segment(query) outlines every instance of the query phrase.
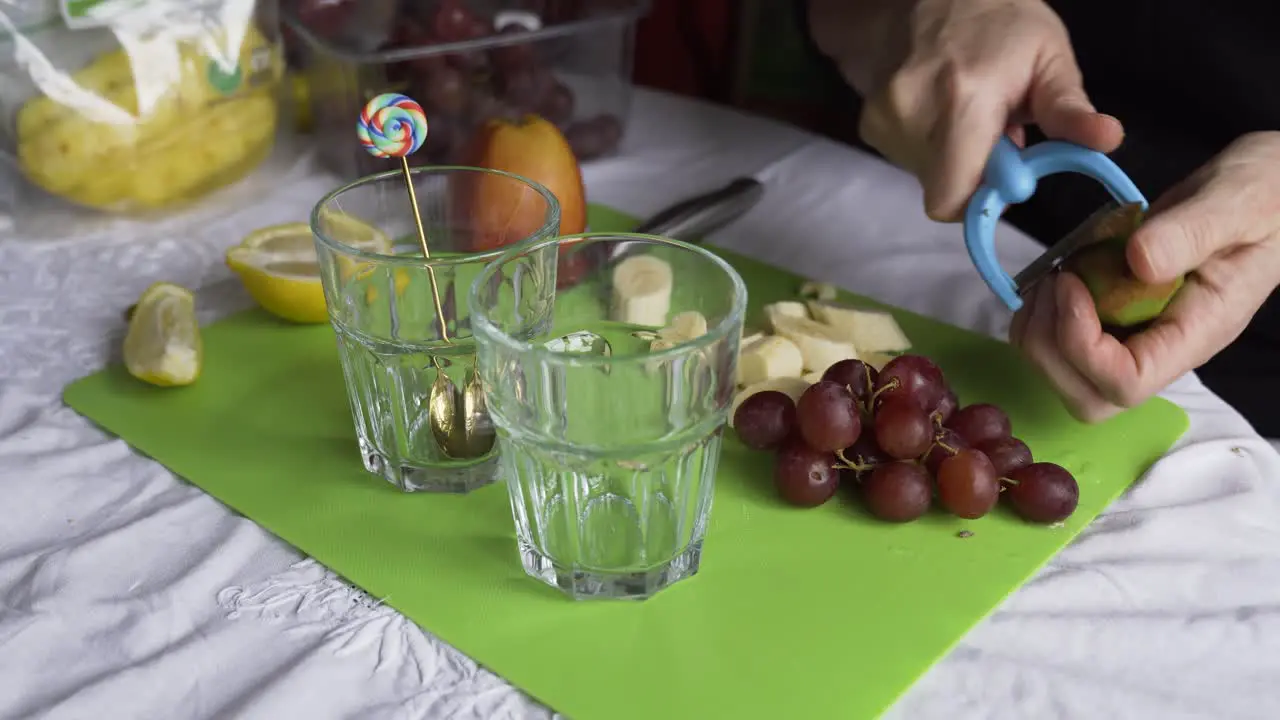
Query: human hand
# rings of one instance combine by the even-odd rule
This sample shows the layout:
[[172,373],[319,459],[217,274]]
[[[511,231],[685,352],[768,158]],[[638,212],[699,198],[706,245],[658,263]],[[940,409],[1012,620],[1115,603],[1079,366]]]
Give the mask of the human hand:
[[[889,159],[918,176],[924,188],[926,213],[937,221],[955,221],[978,185],[988,157],[1000,134],[1007,132],[1021,145],[1023,124],[1034,123],[1049,137],[1071,141],[1105,153],[1116,149],[1123,137],[1123,126],[1113,117],[1097,113],[1083,90],[1081,74],[1062,22],[1042,0],[918,0],[907,17],[905,58],[868,98],[860,120],[859,135]],[[857,70],[851,66],[844,70],[848,77]]]
[[1243,135],[1210,162],[1156,201],[1147,219],[1130,238],[1126,251],[1129,267],[1138,279],[1148,283],[1167,282],[1186,272],[1186,282],[1162,315],[1148,328],[1123,342],[1104,332],[1093,303],[1081,279],[1067,272],[1045,280],[1014,318],[1009,337],[1058,389],[1075,418],[1088,422],[1100,421],[1145,400],[1185,373],[1200,366],[1239,336],[1280,281],[1280,131]]

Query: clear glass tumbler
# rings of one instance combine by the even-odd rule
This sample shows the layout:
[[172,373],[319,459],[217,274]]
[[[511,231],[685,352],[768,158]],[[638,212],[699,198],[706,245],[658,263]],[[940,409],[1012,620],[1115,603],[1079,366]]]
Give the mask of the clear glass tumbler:
[[527,573],[576,597],[645,598],[697,572],[710,511],[723,429],[730,408],[746,298],[744,282],[728,263],[704,249],[673,240],[647,235],[591,233],[544,240],[513,248],[486,268],[473,284],[470,297],[479,368],[502,451],[502,473],[509,491],[521,561]]
[[311,221],[329,316],[334,331],[364,467],[405,491],[466,492],[494,481],[497,462],[492,426],[483,407],[474,407],[484,397],[475,374],[475,346],[465,297],[473,279],[510,244],[553,237],[559,226],[559,205],[547,188],[513,174],[475,168],[433,167],[412,170],[414,193],[431,257],[424,260],[407,184],[401,171],[369,176],[329,193],[314,208]]

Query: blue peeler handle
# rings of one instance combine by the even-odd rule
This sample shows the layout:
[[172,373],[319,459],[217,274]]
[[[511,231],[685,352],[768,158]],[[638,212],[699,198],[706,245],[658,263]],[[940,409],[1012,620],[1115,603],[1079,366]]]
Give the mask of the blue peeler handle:
[[994,247],[994,234],[998,220],[1009,205],[1025,202],[1034,194],[1040,177],[1067,172],[1086,175],[1101,183],[1116,201],[1122,204],[1138,203],[1145,208],[1148,202],[1129,177],[1106,155],[1069,142],[1047,141],[1021,151],[1007,136],[1001,136],[988,159],[981,184],[967,206],[964,222],[965,241],[971,260],[990,289],[1014,312],[1022,306],[1014,280],[999,264]]

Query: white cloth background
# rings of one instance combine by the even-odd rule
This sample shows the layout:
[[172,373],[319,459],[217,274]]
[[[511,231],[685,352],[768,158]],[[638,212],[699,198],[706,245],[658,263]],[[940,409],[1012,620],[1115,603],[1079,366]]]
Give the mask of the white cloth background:
[[[154,280],[206,287],[228,279],[221,252],[257,226],[305,218],[311,204],[334,183],[303,162],[266,172],[278,189],[227,209],[203,210],[150,227],[118,222],[104,234],[44,242],[11,237],[0,243],[0,718],[486,718],[549,718],[552,713],[257,527],[62,406],[58,396],[64,383],[104,366],[124,330],[121,312]],[[890,716],[920,720],[1099,718],[1280,718],[1280,455],[1228,407],[1189,376],[1165,393],[1191,414],[1192,430],[1140,483],[908,692]],[[740,174],[754,174],[769,185],[761,207],[711,239],[715,244],[963,326],[1002,336],[1007,318],[970,267],[957,228],[927,222],[913,180],[876,160],[788,127],[656,93],[639,92],[623,154],[587,167],[590,198],[642,215]],[[1033,242],[1006,228],[998,244],[1007,267],[1020,267],[1038,252]],[[224,283],[205,311],[207,321],[249,303],[234,284]]]

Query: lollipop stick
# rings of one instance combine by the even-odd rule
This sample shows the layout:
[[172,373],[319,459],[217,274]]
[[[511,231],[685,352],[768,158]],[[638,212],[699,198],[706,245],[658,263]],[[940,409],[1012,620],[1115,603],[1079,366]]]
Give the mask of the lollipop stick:
[[407,157],[401,157],[402,168],[418,238],[424,257],[428,263],[427,268],[437,318],[442,339],[446,342],[451,342],[448,333],[447,326],[434,269],[430,264],[431,256],[417,200],[412,176]]

